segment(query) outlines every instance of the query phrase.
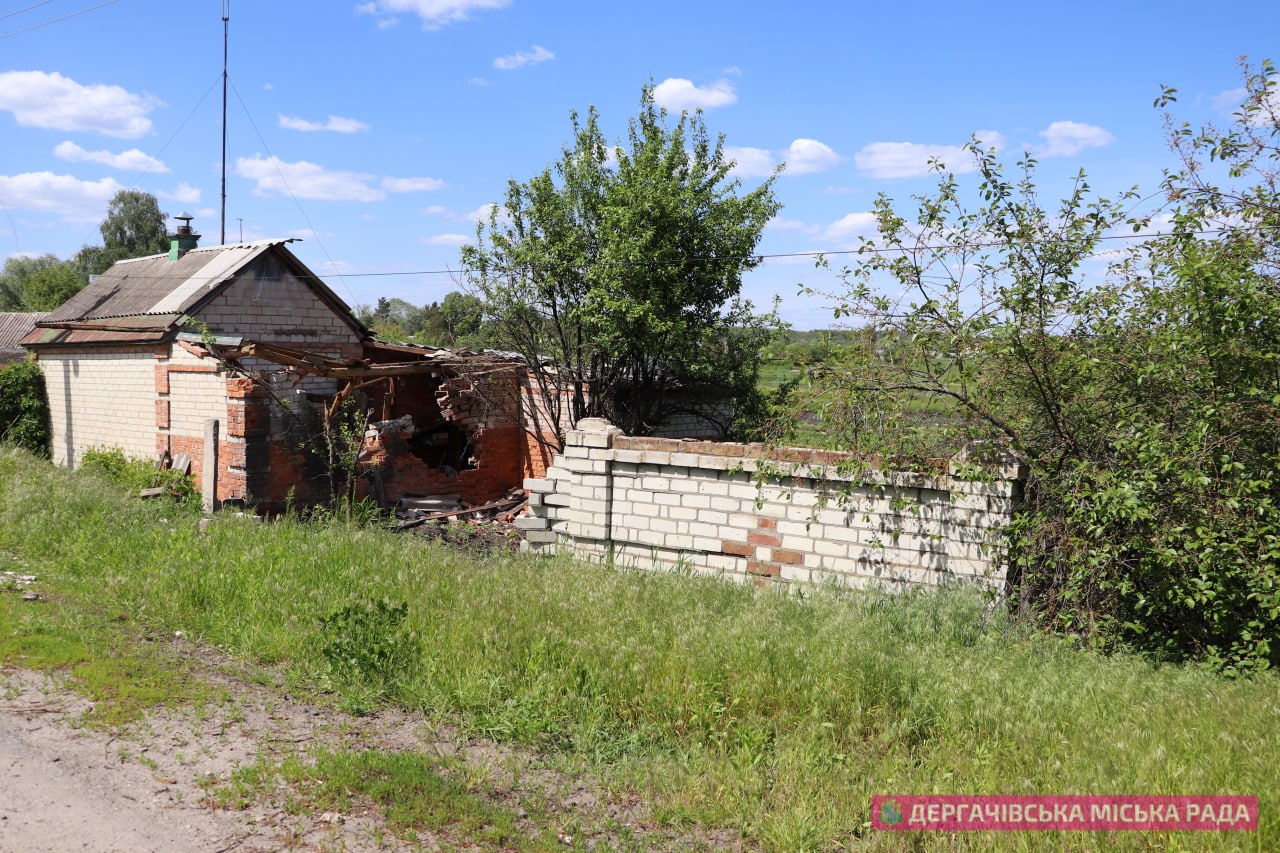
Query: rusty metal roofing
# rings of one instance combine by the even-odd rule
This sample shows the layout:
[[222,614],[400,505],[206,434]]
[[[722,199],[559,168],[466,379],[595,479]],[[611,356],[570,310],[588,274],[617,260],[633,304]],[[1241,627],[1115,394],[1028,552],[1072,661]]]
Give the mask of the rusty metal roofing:
[[176,261],[170,261],[167,254],[120,261],[45,318],[45,323],[60,323],[150,315],[169,317],[181,314],[200,302],[220,285],[232,279],[239,270],[266,251],[290,240],[265,240],[250,243],[192,249]]
[[26,313],[0,312],[0,363],[26,358],[26,352],[21,343],[22,339],[34,329],[36,322],[44,319],[48,316],[47,312],[39,313]]

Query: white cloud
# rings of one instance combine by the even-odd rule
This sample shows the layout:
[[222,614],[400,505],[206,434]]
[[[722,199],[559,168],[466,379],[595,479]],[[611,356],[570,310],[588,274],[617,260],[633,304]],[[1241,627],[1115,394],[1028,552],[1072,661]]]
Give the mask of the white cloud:
[[488,224],[492,212],[497,209],[499,223],[505,223],[510,222],[510,217],[504,206],[500,206],[495,203],[490,202],[485,204],[474,210],[462,214],[461,219],[473,223],[482,221]]
[[492,81],[482,77],[472,77],[467,80],[467,85],[474,87],[487,87],[492,85]]
[[1037,156],[1044,158],[1073,156],[1086,148],[1104,146],[1114,141],[1114,136],[1102,128],[1094,125],[1069,121],[1055,121],[1039,134],[1047,143],[1036,150]]
[[334,237],[333,233],[322,234],[322,233],[313,229],[308,228],[304,229],[296,229],[286,232],[288,236],[295,237],[301,240],[312,240],[319,241],[326,237]]
[[853,156],[858,169],[876,178],[887,179],[915,177],[930,174],[930,161],[936,159],[943,163],[947,169],[959,174],[975,170],[972,155],[959,146],[921,144],[906,142],[877,142],[866,145]]
[[70,141],[64,141],[53,148],[54,156],[72,162],[93,162],[106,165],[119,171],[165,173],[170,171],[163,162],[135,148],[116,154],[105,150],[89,151]]
[[671,110],[685,110],[708,109],[730,105],[736,102],[737,96],[731,84],[725,80],[720,80],[706,87],[698,87],[689,80],[680,78],[668,78],[654,88],[653,97],[656,104]]
[[67,217],[80,219],[92,216],[101,218],[111,197],[126,187],[111,178],[105,178],[99,181],[84,181],[68,175],[58,175],[44,171],[10,176],[0,175],[0,195],[8,208],[54,212]]
[[474,235],[450,234],[443,234],[430,237],[422,238],[420,242],[428,245],[441,246],[458,247],[472,243],[475,239]]
[[398,178],[387,177],[382,179],[381,184],[382,188],[391,193],[429,192],[444,188],[447,184],[442,180],[428,177]]
[[816,140],[801,138],[793,141],[788,148],[776,153],[760,148],[725,146],[725,155],[736,162],[731,175],[740,178],[766,177],[772,175],[780,162],[786,162],[787,166],[784,175],[800,175],[816,173],[831,168],[839,162],[840,156],[827,145]]
[[386,191],[369,185],[377,176],[364,173],[328,170],[316,164],[305,161],[291,163],[282,161],[275,157],[266,158],[256,155],[252,158],[239,158],[236,162],[236,173],[257,183],[254,192],[257,196],[286,195],[315,200],[372,202],[385,198]]
[[[931,173],[930,160],[938,160],[946,170],[958,174],[970,173],[976,170],[973,154],[962,146],[912,143],[908,142],[875,142],[864,146],[853,156],[857,168],[875,178],[892,179],[924,176]],[[973,135],[983,148],[999,150],[1006,144],[1003,135],[993,130],[977,130]]]
[[812,227],[800,220],[789,219],[775,216],[766,223],[766,229],[778,231],[801,232],[813,232]]
[[787,164],[786,174],[801,175],[820,172],[835,166],[840,159],[836,152],[824,143],[811,139],[800,138],[793,141],[788,150],[782,155]]
[[85,86],[56,72],[14,71],[0,73],[0,110],[11,111],[20,126],[56,130],[93,132],[117,138],[139,138],[152,130],[152,124],[147,115],[163,103],[152,96],[133,94],[120,87],[100,84]]
[[191,186],[185,182],[181,182],[176,189],[169,191],[157,191],[157,196],[164,199],[186,205],[194,205],[199,203],[202,194],[200,189]]
[[531,51],[522,51],[506,56],[495,58],[493,62],[493,67],[500,70],[513,70],[528,65],[538,64],[556,58],[554,53],[538,45],[534,45]]
[[[1212,104],[1215,110],[1233,115],[1241,109],[1249,97],[1249,90],[1243,87],[1222,92],[1212,98]],[[1262,110],[1251,117],[1249,123],[1255,126],[1262,126],[1271,122],[1273,116],[1280,114],[1280,88],[1273,88],[1261,106]]]
[[765,177],[771,175],[777,167],[777,163],[771,152],[766,149],[746,147],[738,147],[725,145],[724,152],[726,157],[736,162],[731,172],[734,177],[743,178]]
[[367,123],[354,119],[330,115],[326,122],[313,122],[297,117],[286,116],[281,113],[278,117],[279,127],[306,132],[327,131],[348,134],[370,131],[370,127]]
[[505,223],[511,221],[505,209],[494,203],[487,203],[473,210],[459,213],[445,206],[439,205],[432,205],[422,209],[420,213],[430,216],[440,216],[448,219],[467,223],[470,227],[481,221],[488,224],[491,212],[495,209],[499,210],[499,223]]
[[875,214],[868,212],[857,212],[848,214],[825,228],[822,233],[825,240],[837,243],[843,246],[853,246],[859,242],[859,238],[873,235],[876,231],[877,223]]
[[373,15],[379,17],[378,26],[383,28],[397,24],[396,14],[416,14],[421,20],[424,30],[436,30],[451,23],[467,20],[471,12],[505,8],[511,0],[375,0],[355,6],[357,13]]

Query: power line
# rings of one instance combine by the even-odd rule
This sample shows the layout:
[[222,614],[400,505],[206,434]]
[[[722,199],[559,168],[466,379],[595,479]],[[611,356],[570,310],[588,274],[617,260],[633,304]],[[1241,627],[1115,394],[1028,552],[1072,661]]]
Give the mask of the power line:
[[[279,165],[279,160],[272,152],[253,118],[236,86],[232,83],[231,88],[245,113],[246,117],[271,161],[282,184],[295,204],[315,239],[331,266],[334,262],[318,231],[311,222],[305,210],[289,185],[285,176]],[[355,295],[346,284],[343,274],[335,272],[335,276],[341,280],[344,288],[354,302]]]
[[[755,255],[750,257],[763,261],[803,257],[816,258],[841,255],[903,253],[906,249],[896,248],[869,248],[863,249],[817,251]],[[1003,246],[1053,245],[1066,242],[1064,239],[1046,239],[1013,243],[994,241],[987,243],[930,245],[912,248],[931,251],[953,251],[961,249],[993,248]],[[424,270],[333,273],[335,278],[365,278],[442,275],[457,276],[463,271],[459,269],[443,269],[439,270]],[[1095,238],[1099,240],[1142,240],[1160,236],[1167,236],[1167,231],[1160,234],[1109,235]],[[602,264],[612,266],[635,267],[647,267],[652,265],[652,261],[609,261]],[[1192,236],[1209,236],[1227,233],[1224,229],[1193,231]],[[131,273],[130,280],[148,280],[166,278],[166,276],[142,276]],[[705,257],[693,257],[685,261],[712,261],[723,264],[723,259]],[[318,281],[323,281],[323,277],[315,273],[314,278]]]
[[53,2],[53,0],[43,0],[32,5],[0,16],[0,21],[35,9]]
[[29,32],[58,23],[119,2],[119,0],[107,0],[107,1],[94,6],[71,13],[58,18],[54,19],[13,32],[0,35],[0,40],[6,39]]

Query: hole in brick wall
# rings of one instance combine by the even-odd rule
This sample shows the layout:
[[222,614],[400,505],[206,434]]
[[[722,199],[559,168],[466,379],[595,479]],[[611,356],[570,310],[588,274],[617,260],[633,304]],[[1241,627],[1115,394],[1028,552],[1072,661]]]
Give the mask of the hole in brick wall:
[[471,440],[465,431],[446,421],[440,420],[425,426],[415,422],[415,433],[408,443],[409,451],[428,466],[442,470],[447,466],[459,471],[476,469]]
[[411,376],[397,377],[394,385],[380,384],[370,387],[370,404],[374,410],[392,416],[388,420],[408,418],[412,428],[397,433],[394,438],[385,434],[396,430],[384,431],[384,444],[392,459],[399,454],[409,454],[432,469],[449,474],[476,469],[479,452],[471,424],[459,424],[451,417],[456,412],[442,410],[440,399],[443,382],[438,376]]

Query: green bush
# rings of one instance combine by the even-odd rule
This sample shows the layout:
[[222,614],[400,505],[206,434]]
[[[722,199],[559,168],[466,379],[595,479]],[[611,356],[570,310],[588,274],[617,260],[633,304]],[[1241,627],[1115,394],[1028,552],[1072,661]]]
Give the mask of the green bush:
[[50,456],[50,418],[43,373],[34,361],[24,361],[0,368],[0,442],[16,445],[46,458]]
[[153,461],[128,457],[120,448],[92,448],[85,451],[81,461],[81,470],[101,476],[116,485],[134,494],[149,488],[164,487],[177,502],[193,510],[200,507],[200,494],[192,477],[177,470],[159,470]]

